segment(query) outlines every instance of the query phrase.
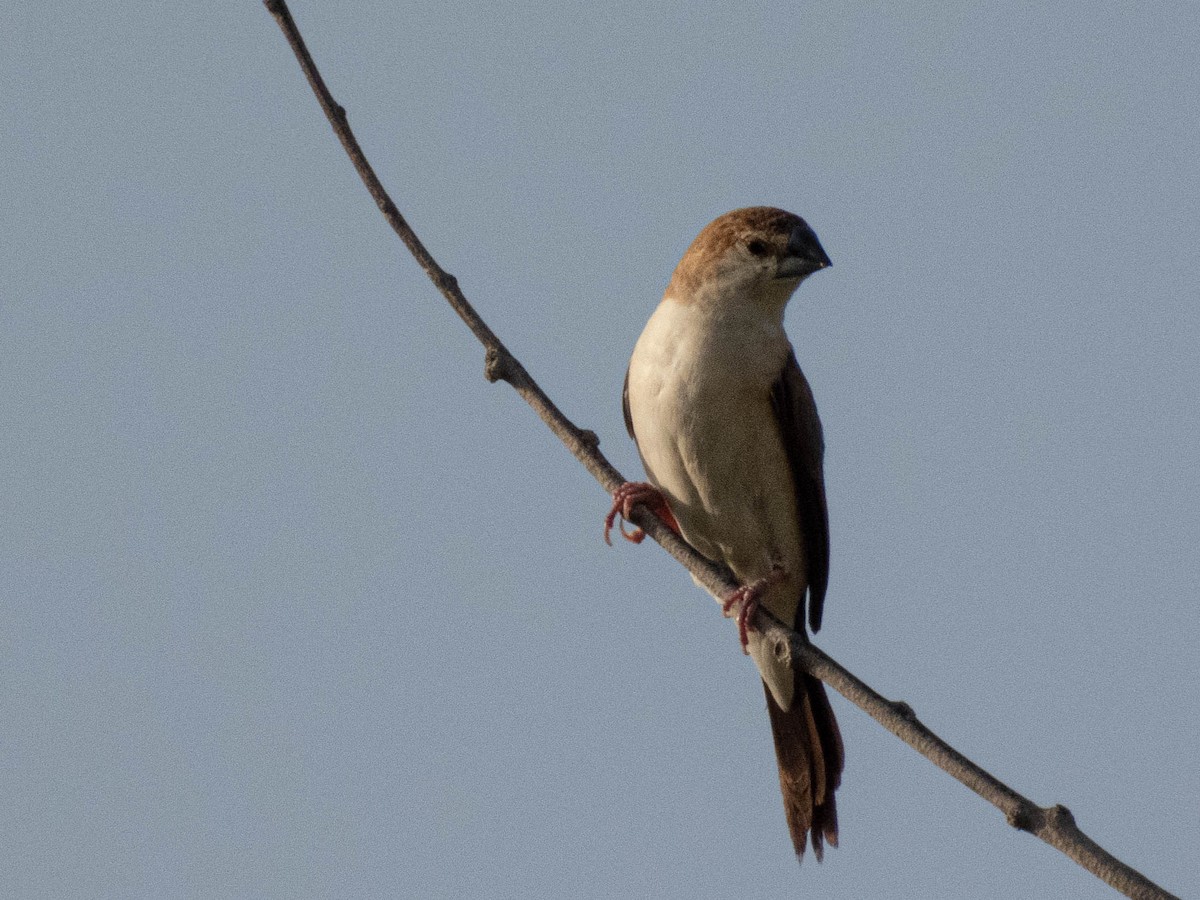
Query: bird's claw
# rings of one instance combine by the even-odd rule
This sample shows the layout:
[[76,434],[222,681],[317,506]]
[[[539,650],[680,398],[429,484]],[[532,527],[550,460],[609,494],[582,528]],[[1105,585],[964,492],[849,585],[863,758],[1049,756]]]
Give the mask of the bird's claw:
[[768,576],[759,579],[748,585],[744,585],[732,591],[722,599],[723,614],[727,617],[735,617],[738,627],[740,643],[744,653],[748,655],[748,635],[751,630],[757,630],[752,621],[759,608],[761,597],[768,587],[783,577],[783,568],[775,567]]
[[632,531],[626,529],[626,523],[632,515],[633,507],[640,502],[654,509],[666,506],[666,500],[657,488],[645,482],[625,482],[613,493],[613,504],[605,519],[604,538],[608,546],[612,545],[610,533],[619,516],[621,521],[618,529],[623,538],[638,545],[645,539],[646,533],[635,525]]

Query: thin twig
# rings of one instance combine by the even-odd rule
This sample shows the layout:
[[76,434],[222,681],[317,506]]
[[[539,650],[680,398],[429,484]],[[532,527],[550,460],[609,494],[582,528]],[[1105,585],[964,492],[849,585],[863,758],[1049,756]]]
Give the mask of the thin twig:
[[[921,723],[907,704],[884,698],[795,631],[760,610],[755,624],[779,655],[790,655],[791,661],[822,680],[932,762],[1001,810],[1012,827],[1031,832],[1128,897],[1165,900],[1175,897],[1089,839],[1075,824],[1072,814],[1063,806],[1041,807],[1017,793],[953,748]],[[507,381],[610,494],[625,480],[599,450],[596,434],[578,428],[559,410],[467,301],[453,276],[440,267],[390,199],[348,125],[346,110],[333,99],[309,52],[284,0],[263,0],[279,24],[334,131],[385,218],[458,315],[485,348],[485,378]],[[719,566],[702,556],[642,505],[633,510],[632,521],[647,532],[717,598],[726,595],[738,587]]]

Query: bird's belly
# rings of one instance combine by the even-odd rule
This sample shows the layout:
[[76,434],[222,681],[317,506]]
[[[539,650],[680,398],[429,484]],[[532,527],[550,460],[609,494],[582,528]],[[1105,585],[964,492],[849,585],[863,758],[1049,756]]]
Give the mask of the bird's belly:
[[743,584],[766,576],[776,568],[787,573],[779,594],[795,597],[804,583],[803,554],[790,468],[770,401],[769,382],[759,385],[740,376],[724,380],[678,367],[661,367],[655,384],[644,384],[631,408],[640,449],[649,477],[666,496],[685,538],[707,556],[727,565]]

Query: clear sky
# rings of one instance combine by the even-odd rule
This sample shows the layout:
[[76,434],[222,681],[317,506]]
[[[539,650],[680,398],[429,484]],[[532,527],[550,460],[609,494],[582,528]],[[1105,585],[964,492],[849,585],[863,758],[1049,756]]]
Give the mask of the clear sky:
[[[715,604],[656,546],[605,548],[599,533],[608,498],[507,387],[482,380],[482,352],[391,234],[351,169],[268,12],[246,3],[11,3],[0,31],[0,203],[4,209],[0,261],[0,895],[15,897],[580,897],[1103,898],[1114,894],[835,697],[847,749],[840,849],[798,868],[788,845],[760,684]],[[1093,838],[1179,895],[1200,896],[1200,477],[1200,6],[1194,3],[324,3],[296,0],[292,9],[372,161],[420,235],[539,382],[630,478],[641,474],[618,404],[627,357],[684,247],[708,220],[733,207],[771,203],[806,216],[836,264],[799,289],[787,325],[825,421],[833,562],[821,646],[887,696],[906,700],[941,735],[1038,803],[1065,803]]]

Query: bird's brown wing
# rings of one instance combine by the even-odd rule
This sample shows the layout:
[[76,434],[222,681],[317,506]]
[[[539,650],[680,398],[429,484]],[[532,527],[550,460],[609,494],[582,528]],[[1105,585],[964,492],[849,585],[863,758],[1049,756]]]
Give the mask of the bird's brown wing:
[[[786,450],[792,477],[797,513],[805,551],[808,581],[808,623],[814,633],[820,629],[825,595],[828,583],[830,554],[828,514],[823,472],[824,440],[820,421],[811,389],[792,352],[771,391],[772,405]],[[794,627],[803,631],[803,604],[801,602]]]
[[634,430],[629,401],[629,369],[627,369],[624,380],[622,394],[622,404],[624,420],[626,426],[627,432],[632,440],[637,444],[637,439]]
[[[766,690],[786,815],[796,854],[802,857],[807,839],[811,841],[817,860],[821,859],[825,842],[836,847],[838,837],[835,792],[840,783],[844,757],[841,735],[822,683],[810,674],[796,670],[792,705],[786,712],[776,704],[770,690]],[[819,630],[828,581],[830,553],[828,517],[823,471],[824,440],[813,394],[792,352],[771,391],[772,405],[787,454],[807,565],[808,621],[812,632]],[[804,603],[799,604],[793,628],[804,633]]]

